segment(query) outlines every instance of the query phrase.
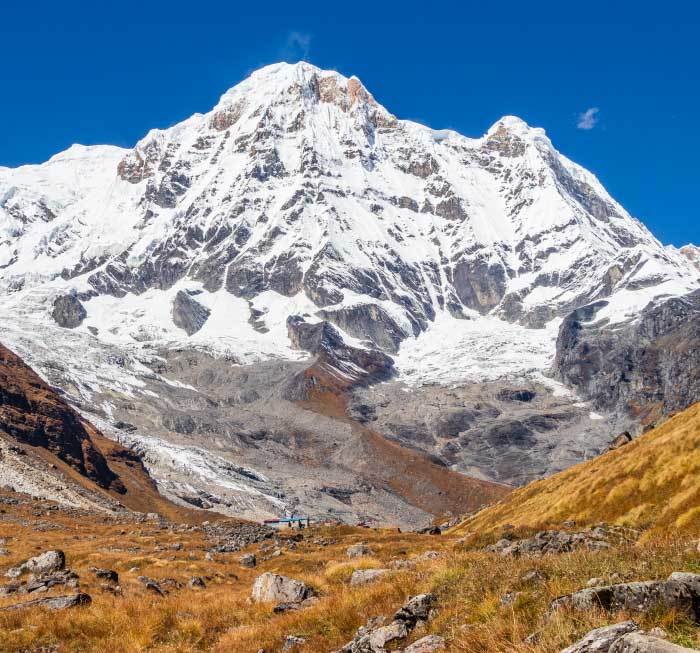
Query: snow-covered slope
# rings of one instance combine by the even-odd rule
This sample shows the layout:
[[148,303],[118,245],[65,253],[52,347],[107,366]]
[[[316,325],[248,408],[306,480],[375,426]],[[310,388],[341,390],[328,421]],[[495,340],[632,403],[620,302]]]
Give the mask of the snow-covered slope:
[[[216,107],[165,130],[153,130],[130,152],[111,147],[73,147],[42,165],[0,170],[0,281],[4,294],[52,283],[56,293],[73,288],[88,298],[86,326],[112,328],[104,312],[114,315],[116,305],[167,334],[178,333],[161,311],[172,295],[140,301],[128,297],[184,285],[199,293],[204,304],[225,304],[223,314],[246,313],[246,300],[274,314],[291,296],[355,336],[369,335],[379,347],[394,351],[402,340],[425,330],[438,312],[466,318],[488,313],[529,326],[540,326],[573,307],[621,289],[663,288],[663,292],[681,293],[692,285],[687,259],[665,249],[606,192],[594,176],[556,152],[545,133],[512,116],[501,119],[482,138],[474,139],[397,119],[375,101],[358,80],[303,63],[267,66],[224,94]],[[219,326],[208,329],[211,342],[223,335]],[[110,305],[106,297],[125,298]]]

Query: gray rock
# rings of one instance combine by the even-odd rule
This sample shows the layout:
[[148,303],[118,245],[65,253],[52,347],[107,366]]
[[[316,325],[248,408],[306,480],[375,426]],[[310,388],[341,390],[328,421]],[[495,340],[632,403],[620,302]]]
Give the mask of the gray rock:
[[201,576],[195,576],[190,579],[187,586],[191,589],[202,589],[206,587],[206,584],[204,580]]
[[379,579],[389,573],[390,569],[367,569],[365,570],[355,570],[352,574],[350,581],[350,585],[353,586],[363,585],[371,583]]
[[359,544],[352,545],[347,548],[346,553],[349,558],[355,558],[363,556],[371,556],[373,553],[372,549],[367,545],[361,543]]
[[241,566],[248,568],[254,568],[257,564],[257,560],[255,554],[249,553],[251,554],[246,554],[242,556],[239,560]]
[[608,653],[680,653],[692,651],[696,651],[698,649],[691,649],[673,644],[662,639],[639,633],[631,633],[617,640],[611,647]]
[[391,353],[396,353],[402,340],[413,334],[407,333],[386,311],[376,304],[363,304],[345,308],[322,310],[318,311],[318,316],[331,322],[350,335],[361,340],[368,339],[378,348]]
[[210,314],[210,310],[198,302],[190,294],[182,290],[178,292],[173,301],[172,310],[172,318],[175,325],[185,331],[189,337],[191,336],[202,328],[206,322]]
[[433,653],[444,650],[447,646],[443,637],[436,635],[428,635],[416,641],[404,649],[403,653]]
[[554,370],[559,379],[577,390],[584,398],[592,400],[597,409],[607,411],[617,410],[630,414],[637,406],[660,406],[661,414],[650,416],[656,418],[684,409],[700,399],[700,290],[685,296],[652,303],[643,310],[637,319],[628,324],[611,327],[595,321],[595,315],[607,302],[601,301],[576,310],[563,320],[558,337]]
[[430,617],[431,611],[434,607],[437,600],[435,595],[426,593],[417,595],[412,597],[398,610],[394,616],[394,620],[406,622],[411,629],[420,621],[427,621]]
[[569,552],[581,548],[587,548],[594,551],[610,547],[610,541],[619,542],[632,539],[636,536],[636,532],[613,526],[600,526],[586,531],[575,532],[552,530],[539,532],[535,536],[515,541],[503,539],[485,548],[487,552],[497,553],[503,556],[540,555]]
[[82,593],[72,595],[51,597],[38,599],[22,603],[5,606],[0,608],[0,611],[14,611],[27,608],[42,607],[51,610],[60,610],[90,604],[92,600],[88,594]]
[[101,568],[92,567],[88,569],[98,578],[106,581],[112,583],[117,584],[119,581],[118,573],[113,570]]
[[53,305],[52,316],[58,325],[65,328],[74,329],[81,325],[84,320],[87,316],[87,312],[85,308],[78,298],[77,294],[61,295],[55,299]]
[[11,578],[16,578],[25,573],[40,574],[48,574],[65,569],[65,554],[60,550],[52,550],[43,553],[40,555],[29,559],[20,565],[7,571],[5,575]]
[[586,636],[574,644],[561,651],[561,653],[608,653],[612,645],[619,639],[625,635],[639,630],[639,626],[633,621],[627,621],[625,622],[603,627],[590,631]]
[[696,621],[700,620],[698,609],[700,605],[700,575],[688,573],[675,573],[664,581],[654,581],[636,582],[584,589],[569,595],[557,598],[551,604],[551,610],[567,607],[583,610],[600,609],[611,611],[624,610],[634,612],[647,612],[659,606],[676,609],[687,614]]
[[292,635],[288,635],[285,639],[285,641],[282,649],[282,653],[287,653],[296,650],[297,648],[305,643],[306,639],[304,638]]
[[372,631],[367,638],[369,645],[370,651],[378,653],[383,650],[386,645],[390,643],[407,637],[409,630],[405,622],[399,621],[395,621],[386,626],[382,626]]
[[299,603],[313,595],[313,590],[303,582],[280,575],[268,572],[258,577],[255,581],[252,590],[252,601],[257,602]]

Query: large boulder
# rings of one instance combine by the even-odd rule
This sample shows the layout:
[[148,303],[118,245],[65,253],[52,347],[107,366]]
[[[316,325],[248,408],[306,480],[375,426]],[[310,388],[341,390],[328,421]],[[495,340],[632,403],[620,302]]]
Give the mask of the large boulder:
[[696,621],[700,621],[700,574],[676,572],[664,581],[650,581],[626,583],[608,586],[587,588],[556,599],[552,602],[550,608],[554,610],[565,608],[581,610],[602,609],[613,612],[622,610],[633,612],[646,613],[660,606],[684,612]]
[[16,578],[26,573],[30,573],[35,575],[48,574],[65,569],[65,554],[60,550],[49,550],[37,556],[30,558],[18,566],[8,570],[5,575],[11,578]]
[[352,545],[347,548],[346,553],[349,558],[355,558],[363,556],[369,556],[373,553],[371,549],[368,545],[361,543]]
[[298,603],[303,601],[313,595],[313,590],[303,582],[273,573],[267,572],[258,577],[254,583],[252,591],[252,601],[257,602]]
[[561,653],[609,653],[611,646],[619,639],[627,634],[635,632],[639,630],[638,624],[632,620],[599,628],[589,632],[586,636],[574,644],[561,651]]
[[51,610],[60,610],[90,604],[92,600],[88,594],[82,593],[78,593],[73,595],[49,597],[50,598],[43,598],[21,603],[8,605],[0,608],[0,611],[14,611],[27,608],[42,607]]

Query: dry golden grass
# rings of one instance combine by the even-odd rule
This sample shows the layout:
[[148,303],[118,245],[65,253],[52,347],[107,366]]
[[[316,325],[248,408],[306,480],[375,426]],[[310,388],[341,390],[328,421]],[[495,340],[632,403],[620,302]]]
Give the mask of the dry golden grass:
[[[81,589],[94,597],[92,605],[52,614],[39,609],[0,613],[0,652],[55,650],[61,652],[110,653],[211,651],[215,653],[256,653],[261,648],[270,653],[280,651],[285,637],[291,634],[307,638],[297,653],[322,653],[340,648],[368,618],[391,614],[411,595],[428,590],[437,593],[439,610],[435,619],[412,634],[413,640],[432,632],[446,636],[449,650],[476,653],[555,653],[591,629],[632,615],[564,611],[548,617],[547,608],[553,598],[583,587],[592,576],[610,580],[614,573],[629,581],[663,578],[673,571],[700,571],[700,556],[690,534],[698,533],[698,483],[700,406],[696,406],[631,445],[513,494],[513,498],[482,512],[450,534],[439,537],[346,527],[311,529],[293,551],[283,547],[283,555],[265,560],[265,552],[253,545],[260,562],[257,569],[240,568],[237,554],[220,554],[211,562],[204,558],[209,544],[201,531],[186,527],[162,528],[153,523],[118,523],[96,515],[79,515],[63,510],[45,511],[45,501],[5,506],[0,518],[0,537],[7,537],[10,555],[2,559],[3,570],[45,549],[63,548],[69,567],[80,573]],[[559,523],[567,518],[596,522],[606,520],[650,527],[640,542],[597,552],[581,551],[538,558],[505,559],[479,550],[484,541],[501,536],[504,524],[511,523],[523,535],[543,524]],[[248,600],[255,577],[268,570],[306,581],[319,591],[320,600],[312,608],[276,615],[269,605],[253,605]],[[699,631],[682,615],[660,610],[638,618],[644,627],[663,626],[675,642],[688,646],[700,645]],[[185,584],[195,575],[207,578],[205,590],[175,589],[163,598],[146,593],[137,576],[142,574],[157,579],[173,578]],[[414,564],[363,587],[349,587],[349,579],[354,569],[386,567],[393,561],[409,559]],[[118,570],[124,596],[109,595],[87,569],[92,565]],[[374,552],[370,557],[348,560],[345,549],[358,541],[366,541]],[[521,576],[536,568],[546,580],[525,582]],[[503,595],[520,592],[512,605],[503,606]],[[0,597],[0,606],[16,602],[24,597]],[[421,558],[426,549],[440,552],[438,559]],[[525,644],[526,636],[538,632],[537,643]],[[48,531],[36,527],[42,523],[52,526]],[[181,542],[182,551],[168,548]],[[324,547],[317,538],[332,542]]]
[[603,521],[634,527],[649,528],[647,538],[668,530],[689,535],[700,534],[700,424],[700,404],[696,404],[628,445],[541,481],[535,482],[514,492],[496,505],[483,511],[454,529],[455,534],[486,533],[510,524],[519,527],[538,528],[572,519],[583,525]]
[[[591,628],[625,617],[620,615],[562,613],[550,619],[546,615],[548,603],[557,596],[582,587],[591,576],[606,578],[619,572],[627,579],[660,578],[676,570],[700,571],[700,556],[686,543],[668,539],[596,553],[584,551],[535,559],[507,559],[466,548],[460,540],[448,536],[434,537],[388,531],[345,528],[310,529],[296,550],[285,550],[281,556],[261,561],[257,569],[240,568],[237,554],[220,554],[212,562],[203,558],[207,544],[202,533],[162,529],[152,523],[125,525],[89,515],[78,517],[59,510],[37,516],[35,506],[6,506],[0,533],[7,538],[11,555],[4,559],[3,569],[48,548],[61,548],[66,552],[68,566],[80,573],[81,589],[92,595],[93,605],[53,614],[39,609],[0,613],[0,652],[33,651],[44,645],[62,652],[116,653],[212,651],[216,653],[255,653],[260,649],[279,651],[287,634],[308,638],[300,653],[319,653],[335,650],[350,639],[358,627],[376,615],[391,615],[410,595],[431,590],[438,595],[439,614],[428,626],[413,633],[413,640],[433,631],[448,638],[450,651],[481,653],[554,653]],[[275,616],[269,605],[253,605],[248,600],[255,576],[269,570],[304,580],[317,588],[321,601],[311,608]],[[158,579],[169,577],[185,583],[196,574],[207,578],[207,588],[198,592],[185,587],[160,598],[146,593],[136,577],[141,574]],[[644,617],[644,625],[666,627],[678,643],[700,644],[696,630],[680,615],[660,612]],[[414,566],[362,587],[350,587],[347,580],[354,569],[384,566],[397,559],[413,560]],[[118,570],[124,596],[107,594],[88,570],[91,565]],[[346,546],[365,540],[373,550],[372,557],[348,560]],[[542,582],[522,582],[521,575],[536,567],[548,578]],[[503,607],[499,600],[508,592],[522,592],[513,606]],[[527,647],[522,641],[532,632],[540,632],[539,644]],[[427,560],[419,556],[427,550],[437,550],[441,557]],[[53,524],[54,530],[35,530],[36,521]],[[25,599],[17,596],[0,599],[0,606]],[[335,541],[326,547],[314,542],[320,537]],[[184,546],[180,552],[167,548],[176,542]],[[249,549],[264,557],[257,544]]]

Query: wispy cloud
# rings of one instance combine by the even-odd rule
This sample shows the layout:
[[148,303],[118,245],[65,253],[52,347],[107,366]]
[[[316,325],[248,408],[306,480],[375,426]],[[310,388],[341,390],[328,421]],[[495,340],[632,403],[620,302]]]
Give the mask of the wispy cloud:
[[291,31],[287,36],[283,51],[283,59],[290,62],[294,62],[300,60],[304,60],[308,61],[310,52],[311,38],[311,34],[299,31]]
[[578,115],[577,124],[577,129],[588,130],[592,130],[598,122],[599,118],[599,107],[592,107]]

